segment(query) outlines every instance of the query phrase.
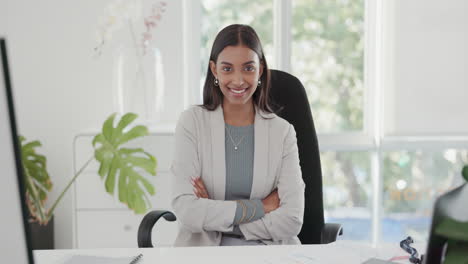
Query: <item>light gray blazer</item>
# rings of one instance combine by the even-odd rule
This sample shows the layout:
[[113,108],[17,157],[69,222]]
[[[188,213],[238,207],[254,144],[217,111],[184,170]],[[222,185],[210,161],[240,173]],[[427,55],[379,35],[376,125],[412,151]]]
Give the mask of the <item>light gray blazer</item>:
[[[181,113],[175,132],[175,153],[171,168],[173,180],[173,195],[172,206],[181,225],[174,246],[220,246],[222,232],[233,231],[233,221],[236,209],[236,201],[225,201],[225,186],[226,176],[225,153],[225,125],[223,111],[221,105],[215,111],[208,111],[196,105]],[[263,199],[277,187],[280,200],[280,207],[258,220],[240,225],[240,229],[247,240],[261,240],[267,244],[301,244],[297,236],[302,226],[304,210],[304,192],[305,188],[300,169],[296,136],[293,126],[283,119],[274,114],[264,113],[257,108],[254,125],[255,140],[254,153],[254,167],[252,189],[250,199]],[[210,199],[197,198],[194,194],[190,178],[201,176],[209,195]]]

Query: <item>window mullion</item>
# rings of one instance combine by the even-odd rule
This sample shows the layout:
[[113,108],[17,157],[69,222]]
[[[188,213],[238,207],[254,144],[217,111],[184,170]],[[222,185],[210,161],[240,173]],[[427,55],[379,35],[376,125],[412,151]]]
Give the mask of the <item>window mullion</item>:
[[292,0],[274,0],[274,37],[275,63],[275,68],[283,71],[290,72],[291,70],[291,45],[292,17]]
[[381,147],[383,117],[382,96],[382,58],[382,0],[365,0],[365,15],[364,19],[365,23],[365,31],[364,76],[364,128],[365,134],[369,135],[375,147],[375,151],[371,152],[372,205],[372,211],[371,218],[372,226],[371,241],[374,246],[380,243],[381,237],[383,206],[383,159]]
[[372,233],[371,241],[373,245],[377,245],[380,243],[381,239],[382,222],[383,208],[383,169],[382,171],[383,160],[382,151],[378,150],[371,153],[371,166],[372,188],[372,213],[371,217],[372,227]]
[[201,93],[198,89],[194,89],[194,83],[197,88],[201,78],[199,68],[200,51],[201,47],[200,43],[201,35],[201,8],[200,10],[201,0],[185,0],[182,2],[183,20],[183,61],[184,59],[183,70],[184,74],[183,83],[184,95],[183,93],[184,103],[184,109],[193,104],[198,104],[202,102]]

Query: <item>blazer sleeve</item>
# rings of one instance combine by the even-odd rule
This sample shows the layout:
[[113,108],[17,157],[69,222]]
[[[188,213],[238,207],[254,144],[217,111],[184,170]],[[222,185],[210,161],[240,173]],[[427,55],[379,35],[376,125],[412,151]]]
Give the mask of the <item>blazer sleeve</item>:
[[289,125],[289,130],[285,138],[283,148],[282,159],[277,186],[280,203],[279,208],[267,214],[262,218],[253,222],[242,224],[238,226],[247,240],[256,240],[260,239],[277,241],[290,239],[298,235],[302,227],[304,211],[304,195],[305,185],[303,181],[299,161],[296,133],[292,125]]
[[173,193],[172,206],[180,223],[185,228],[194,233],[206,231],[212,231],[229,232],[233,230],[233,221],[237,205],[235,201],[224,201],[198,198],[194,195],[193,188],[190,182],[191,178],[201,176],[201,172],[200,157],[197,146],[198,142],[196,130],[196,125],[193,110],[189,110],[183,112],[176,127],[175,136],[175,151],[171,167],[171,171],[173,178]]

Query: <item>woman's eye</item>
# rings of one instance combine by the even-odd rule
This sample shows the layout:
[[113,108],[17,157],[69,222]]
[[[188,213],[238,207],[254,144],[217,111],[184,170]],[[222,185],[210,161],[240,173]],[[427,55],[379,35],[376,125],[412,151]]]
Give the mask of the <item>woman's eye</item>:
[[252,66],[248,66],[244,69],[247,71],[253,71],[256,69]]
[[223,67],[223,71],[231,71],[231,67]]

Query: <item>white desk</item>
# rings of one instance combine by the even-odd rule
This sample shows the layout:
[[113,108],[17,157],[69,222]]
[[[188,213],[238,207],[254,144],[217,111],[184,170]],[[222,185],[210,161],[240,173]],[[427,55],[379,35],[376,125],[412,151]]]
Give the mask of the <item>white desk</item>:
[[[125,249],[51,250],[44,250],[34,251],[34,256],[37,264],[60,264],[63,260],[72,255],[89,255],[115,257],[137,255],[141,252],[144,256],[138,264],[174,263],[203,264],[219,263],[226,264],[244,264],[253,263],[257,264],[278,263],[288,264],[286,257],[294,253],[307,254],[318,261],[308,263],[361,263],[370,258],[375,257],[387,260],[395,256],[407,256],[408,254],[399,248],[398,244],[387,244],[374,248],[367,244],[357,242],[345,241],[339,241],[333,244],[323,245],[279,246],[253,246],[231,247],[215,247],[163,248],[141,249],[137,248]],[[416,245],[417,250],[421,253],[424,245]],[[408,259],[397,263],[409,263]],[[289,263],[298,263],[291,260]]]

